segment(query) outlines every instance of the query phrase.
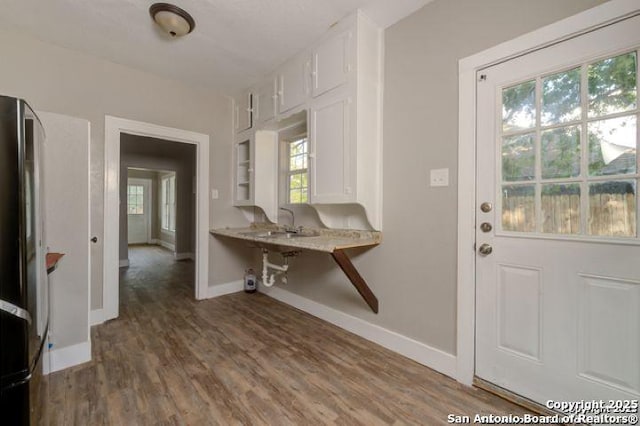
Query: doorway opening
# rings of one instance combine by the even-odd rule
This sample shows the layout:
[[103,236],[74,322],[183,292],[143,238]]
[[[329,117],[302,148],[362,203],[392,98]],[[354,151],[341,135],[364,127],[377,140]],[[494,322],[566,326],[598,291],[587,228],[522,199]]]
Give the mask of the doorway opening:
[[[165,259],[193,261],[192,287],[196,300],[208,297],[208,237],[209,209],[208,201],[209,181],[209,135],[108,116],[105,120],[105,207],[103,308],[95,323],[117,318],[119,313],[119,298],[120,264],[131,264],[128,229],[128,208],[134,213],[144,212],[145,190],[133,180],[129,186],[128,176],[131,170],[132,177],[149,172],[158,180],[155,187],[159,195],[163,185],[163,178],[169,177],[171,172],[176,173],[173,182],[175,196],[173,200],[157,196],[154,209],[153,196],[154,191],[153,178],[147,193],[150,216],[165,213],[165,233],[174,238],[162,238],[162,216],[155,222],[159,228],[154,239],[153,218],[146,224],[147,232],[147,247],[162,251]],[[169,191],[172,181],[166,178],[165,188]],[[166,240],[166,249],[159,241]],[[175,204],[175,209],[166,209]],[[172,236],[170,228],[175,228]],[[166,208],[161,206],[164,200]]]
[[[154,245],[159,246],[169,251],[173,259],[180,260],[189,259],[194,261],[195,245],[195,193],[188,199],[182,196],[186,188],[177,188],[177,171],[146,168],[128,167],[121,174],[121,199],[125,201],[120,206],[120,267],[125,267],[131,265],[131,257],[129,252],[132,247],[143,245]],[[176,248],[176,240],[180,238],[185,238],[191,243],[187,249],[183,244],[179,252]],[[186,167],[193,171],[195,165],[187,162]],[[194,179],[186,179],[185,183],[189,184]],[[182,204],[178,211],[178,199]],[[178,236],[184,232],[187,234]]]
[[[135,275],[135,285],[151,288],[160,278],[156,273],[159,267],[169,274],[176,261],[193,262],[195,252],[195,207],[196,147],[192,144],[187,144],[160,139],[122,133],[120,137],[120,197],[122,201],[120,205],[120,258],[119,265],[131,268],[120,272],[120,285],[131,280],[127,275]],[[193,289],[193,273],[189,273],[190,280],[184,283]]]

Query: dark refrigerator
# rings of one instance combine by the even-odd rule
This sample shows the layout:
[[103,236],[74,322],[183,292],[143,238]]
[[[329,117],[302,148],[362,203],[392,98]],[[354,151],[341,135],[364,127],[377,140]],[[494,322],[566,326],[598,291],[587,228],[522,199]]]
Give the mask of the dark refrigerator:
[[42,168],[41,160],[44,143],[44,131],[37,117],[25,101],[0,95],[0,425],[48,424],[47,414],[48,384],[42,368],[48,354],[47,340],[49,323],[49,303],[44,222]]

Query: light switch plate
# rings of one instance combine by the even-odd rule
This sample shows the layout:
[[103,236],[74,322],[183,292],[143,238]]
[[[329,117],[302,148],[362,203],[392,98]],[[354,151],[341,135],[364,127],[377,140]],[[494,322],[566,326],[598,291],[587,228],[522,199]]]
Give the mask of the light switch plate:
[[219,191],[216,189],[212,189],[211,192],[211,196],[212,200],[215,200],[219,198]]
[[449,185],[449,168],[444,168],[442,169],[432,169],[430,172],[430,186],[435,187],[445,187]]

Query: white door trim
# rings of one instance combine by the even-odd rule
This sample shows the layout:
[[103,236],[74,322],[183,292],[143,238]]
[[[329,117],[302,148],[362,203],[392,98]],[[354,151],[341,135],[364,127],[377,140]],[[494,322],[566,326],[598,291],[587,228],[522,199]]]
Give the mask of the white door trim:
[[475,369],[475,281],[476,277],[474,244],[475,240],[476,147],[476,76],[478,71],[505,60],[574,36],[615,21],[623,17],[638,13],[640,9],[637,0],[612,0],[606,3],[544,27],[471,56],[459,60],[459,104],[458,179],[458,216],[457,305],[457,368],[456,377],[458,381],[468,385],[472,385]]
[[197,183],[196,204],[197,208],[196,221],[196,255],[195,296],[197,300],[207,298],[208,284],[208,251],[209,205],[208,201],[209,183],[209,135],[106,115],[105,120],[105,183],[104,214],[104,259],[103,282],[103,300],[104,320],[117,318],[119,311],[119,193],[120,169],[120,134],[125,133],[196,145]]
[[146,203],[145,205],[144,214],[146,217],[147,224],[146,229],[146,243],[149,244],[151,243],[152,228],[153,208],[154,201],[153,198],[153,183],[152,179],[146,178],[128,178],[127,185],[134,184],[144,185],[145,190],[144,198]]

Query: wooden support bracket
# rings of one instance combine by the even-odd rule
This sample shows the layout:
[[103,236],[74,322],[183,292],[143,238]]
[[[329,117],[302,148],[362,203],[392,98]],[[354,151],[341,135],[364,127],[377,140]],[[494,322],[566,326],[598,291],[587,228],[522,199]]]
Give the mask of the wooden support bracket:
[[365,281],[359,273],[344,251],[345,250],[336,250],[331,253],[333,258],[343,271],[362,297],[376,315],[378,312],[378,300]]

